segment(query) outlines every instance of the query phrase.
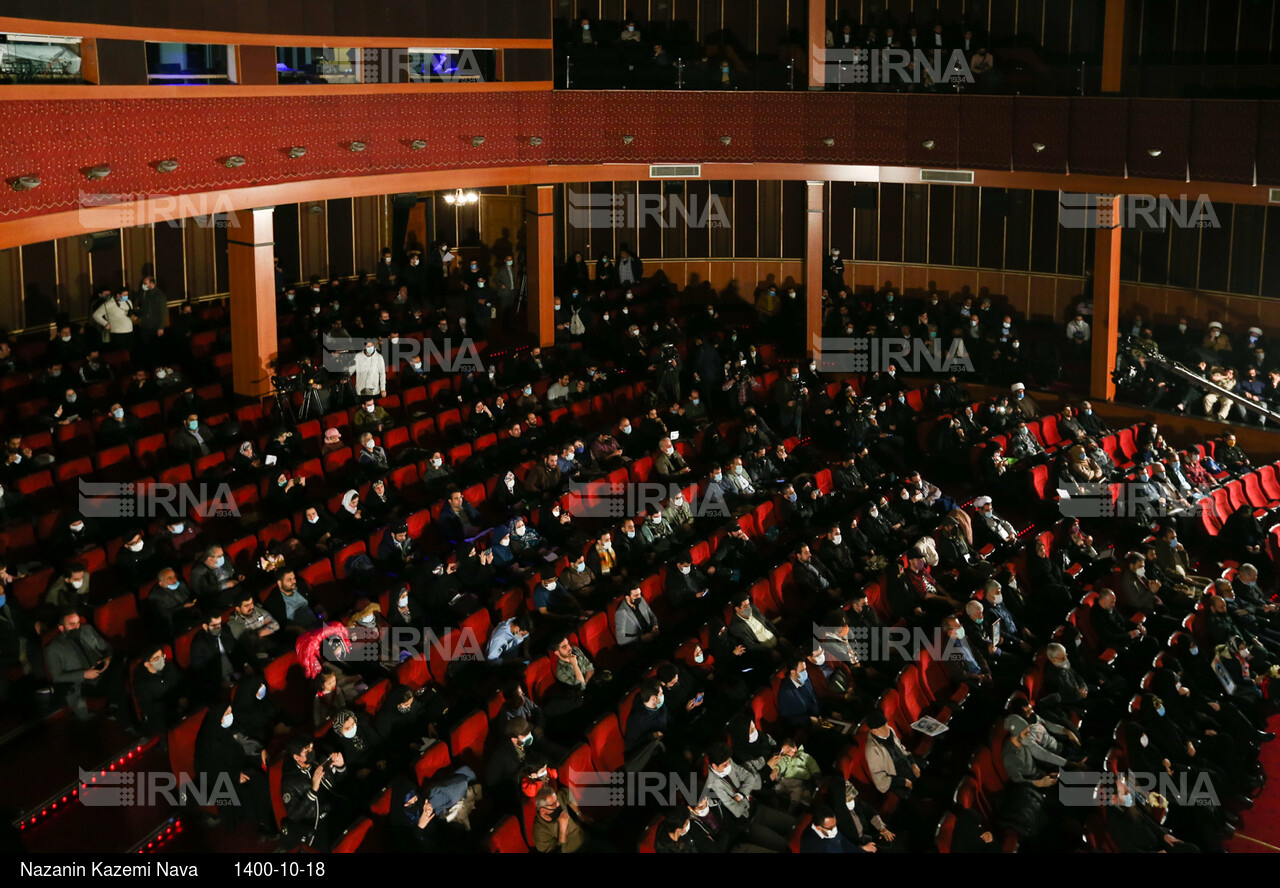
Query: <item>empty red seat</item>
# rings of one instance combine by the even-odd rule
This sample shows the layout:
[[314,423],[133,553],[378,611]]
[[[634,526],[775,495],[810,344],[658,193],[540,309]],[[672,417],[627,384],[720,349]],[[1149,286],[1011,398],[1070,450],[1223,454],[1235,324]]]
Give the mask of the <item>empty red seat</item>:
[[481,765],[488,733],[488,718],[484,712],[474,711],[460,721],[450,733],[449,746],[452,760],[459,764],[469,766],[478,773],[481,769]]
[[518,822],[514,816],[508,814],[494,827],[486,839],[485,846],[490,853],[529,853],[530,849],[525,842]]
[[136,600],[131,593],[111,600],[97,607],[94,612],[93,619],[94,627],[118,650],[126,651],[133,650],[141,640],[141,628]]
[[414,772],[421,786],[437,773],[450,765],[451,758],[448,746],[442,742],[436,742],[429,747],[414,765]]
[[371,850],[362,847],[371,837],[373,822],[369,817],[363,817],[347,830],[333,847],[333,853],[354,853],[359,850]]

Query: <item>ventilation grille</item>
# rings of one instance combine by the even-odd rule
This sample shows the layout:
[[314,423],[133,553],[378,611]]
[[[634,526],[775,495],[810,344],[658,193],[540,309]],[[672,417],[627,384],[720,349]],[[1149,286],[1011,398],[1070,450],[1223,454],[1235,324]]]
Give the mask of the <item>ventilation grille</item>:
[[945,170],[920,170],[920,182],[959,184],[974,184],[974,171]]
[[651,165],[649,169],[650,178],[660,179],[665,178],[696,179],[701,177],[701,166],[694,164],[686,165]]
[[1269,202],[1274,203],[1280,203],[1280,188],[1269,188]]

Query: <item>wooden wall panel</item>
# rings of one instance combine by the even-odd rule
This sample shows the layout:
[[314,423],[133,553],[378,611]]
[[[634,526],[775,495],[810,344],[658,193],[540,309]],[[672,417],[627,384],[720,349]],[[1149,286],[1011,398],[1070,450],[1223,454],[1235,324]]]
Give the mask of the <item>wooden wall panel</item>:
[[313,275],[318,275],[323,279],[329,278],[329,270],[327,242],[326,205],[322,202],[311,202],[299,205],[299,228],[301,272],[303,280],[308,279]]
[[23,326],[22,313],[23,301],[22,278],[22,248],[15,247],[0,250],[0,326],[7,330],[12,330]]
[[182,228],[185,254],[185,269],[188,298],[197,299],[216,292],[216,262],[214,258],[214,229],[207,217],[198,217],[205,220],[205,225],[198,224],[195,218],[185,220]]
[[385,227],[382,223],[382,215],[386,208],[387,199],[380,197],[354,197],[352,204],[353,238],[355,245],[355,265],[357,273],[371,272],[383,246],[390,245],[382,243]]
[[56,247],[58,275],[57,300],[59,313],[72,317],[83,317],[87,315],[92,296],[101,286],[120,287],[120,251],[118,243],[113,249],[102,249],[92,254],[85,250],[78,238],[65,238],[58,241]]
[[295,283],[305,281],[306,277],[302,275],[301,270],[299,235],[299,208],[297,204],[277,205],[273,214],[273,222],[275,253],[288,281]]
[[164,291],[170,300],[184,300],[187,296],[187,285],[185,271],[184,238],[181,222],[159,224],[153,227],[153,239],[155,247],[155,274],[158,286]]
[[56,247],[54,242],[49,241],[25,246],[22,250],[24,283],[22,321],[23,326],[30,327],[52,323],[57,313],[57,284]]
[[[124,285],[123,258],[119,239],[109,241],[88,254],[88,266],[89,278],[96,289],[106,286],[118,288]],[[59,242],[59,258],[68,253],[74,253],[83,249],[76,238],[68,238]],[[64,291],[71,300],[86,299],[88,295],[75,295],[73,287],[68,287],[65,291],[60,286],[60,298]],[[84,303],[73,302],[76,306]]]
[[122,230],[125,278],[131,288],[136,288],[143,276],[155,274],[155,242],[152,227],[135,227]]
[[355,252],[353,241],[353,212],[352,199],[329,200],[326,204],[326,229],[329,271],[330,276],[350,276],[355,274],[355,270],[361,259],[368,264],[376,257],[377,253],[364,257],[358,257]]

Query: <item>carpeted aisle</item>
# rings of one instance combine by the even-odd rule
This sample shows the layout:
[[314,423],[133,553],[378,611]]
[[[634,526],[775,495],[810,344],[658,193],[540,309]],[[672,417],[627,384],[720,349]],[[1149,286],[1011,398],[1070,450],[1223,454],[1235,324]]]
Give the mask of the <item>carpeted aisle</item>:
[[[1263,745],[1259,759],[1268,777],[1268,782],[1262,793],[1254,801],[1254,807],[1242,813],[1243,823],[1235,837],[1224,844],[1229,853],[1280,853],[1280,739]],[[1280,729],[1280,716],[1272,716],[1268,721],[1268,730],[1273,731]]]

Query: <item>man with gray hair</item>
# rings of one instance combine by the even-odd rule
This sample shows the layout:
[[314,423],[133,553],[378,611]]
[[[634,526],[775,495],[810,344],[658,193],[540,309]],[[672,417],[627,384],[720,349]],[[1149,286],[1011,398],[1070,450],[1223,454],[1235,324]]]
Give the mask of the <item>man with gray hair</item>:
[[244,579],[243,575],[238,575],[233,564],[226,558],[223,548],[218,545],[211,545],[205,551],[202,559],[193,566],[190,577],[189,587],[201,607],[215,607],[222,609],[230,606],[238,585]]
[[1249,563],[1243,563],[1237,570],[1236,576],[1231,582],[1238,604],[1247,609],[1255,616],[1274,619],[1270,616],[1280,610],[1280,605],[1269,602],[1267,594],[1258,586],[1259,573],[1257,567]]
[[1056,694],[1064,710],[1086,711],[1092,702],[1089,698],[1090,688],[1082,676],[1072,668],[1066,648],[1061,644],[1055,642],[1049,644],[1046,649],[1047,661],[1044,668],[1044,694]]

